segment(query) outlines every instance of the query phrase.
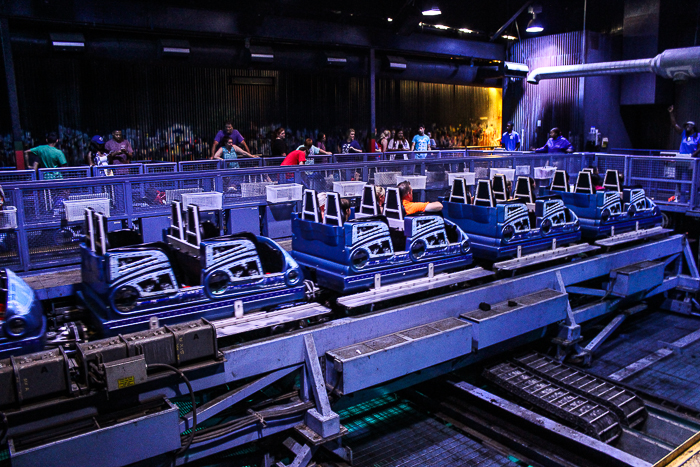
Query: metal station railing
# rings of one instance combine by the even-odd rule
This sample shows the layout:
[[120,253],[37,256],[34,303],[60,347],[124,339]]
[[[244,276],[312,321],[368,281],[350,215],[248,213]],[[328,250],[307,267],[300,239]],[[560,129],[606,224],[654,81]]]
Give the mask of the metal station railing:
[[[143,218],[169,216],[169,202],[183,192],[216,191],[223,193],[223,208],[232,209],[267,205],[266,185],[297,183],[320,192],[333,190],[335,182],[359,180],[378,185],[392,186],[405,177],[424,176],[425,189],[417,190],[417,200],[432,201],[449,193],[449,173],[472,171],[476,179],[488,178],[492,169],[510,169],[514,176],[534,176],[536,167],[550,166],[567,171],[573,181],[580,170],[590,166],[598,167],[602,176],[607,169],[619,170],[626,185],[639,185],[666,211],[685,211],[698,209],[698,179],[697,160],[691,158],[590,153],[540,154],[525,152],[444,150],[426,151],[425,155],[407,152],[314,156],[312,165],[280,167],[281,158],[238,159],[240,169],[225,168],[228,161],[200,161],[173,163],[131,164],[101,167],[41,169],[36,180],[34,171],[3,171],[0,176],[6,199],[6,210],[0,212],[0,266],[22,271],[78,263],[79,245],[83,236],[80,209],[83,203],[90,206],[97,197],[101,206],[108,207],[111,228],[129,228]],[[547,180],[540,180],[539,186],[547,185]]]

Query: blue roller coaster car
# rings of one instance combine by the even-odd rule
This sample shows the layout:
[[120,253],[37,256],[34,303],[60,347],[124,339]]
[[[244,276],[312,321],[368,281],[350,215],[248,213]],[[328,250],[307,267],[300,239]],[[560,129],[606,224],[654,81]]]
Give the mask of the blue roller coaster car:
[[603,184],[603,190],[597,190],[593,182],[592,173],[588,171],[583,171],[579,173],[573,192],[569,191],[568,177],[565,171],[556,171],[555,175],[549,190],[544,192],[550,194],[559,194],[567,205],[580,219],[583,237],[586,241],[609,237],[615,234],[660,226],[662,222],[661,212],[658,206],[646,196],[643,187],[621,187],[619,173],[615,170],[607,170]]
[[81,246],[82,276],[83,287],[77,296],[92,313],[94,323],[100,332],[107,336],[148,329],[150,320],[155,317],[163,325],[198,319],[220,319],[246,312],[271,308],[304,300],[306,294],[302,272],[294,259],[275,242],[267,238],[250,234],[219,236],[220,230],[205,222],[201,223],[199,206],[187,206],[185,226],[180,202],[175,201],[172,208],[173,224],[165,242],[139,244],[140,237],[136,232],[128,230],[106,233],[105,217],[93,211],[86,216],[88,236]]
[[315,190],[304,190],[303,211],[292,215],[292,255],[307,270],[314,275],[318,285],[341,293],[355,292],[369,289],[374,284],[375,275],[379,273],[382,286],[427,276],[431,263],[435,273],[463,269],[472,263],[469,240],[466,234],[454,224],[438,215],[423,214],[404,217],[397,188],[387,189],[384,215],[378,215],[374,186],[366,185],[364,190],[360,208],[355,219],[346,220],[340,206],[340,199],[338,193],[327,193],[325,217],[319,213]]
[[43,314],[40,302],[36,297],[32,288],[22,279],[10,270],[0,270],[0,318],[0,358],[5,358],[10,356],[42,351],[45,341],[46,319]]
[[526,177],[519,177],[516,183],[514,199],[510,199],[504,175],[497,175],[491,180],[479,180],[473,201],[464,179],[456,178],[449,199],[443,200],[445,218],[455,223],[468,234],[472,244],[475,257],[495,261],[552,249],[555,246],[578,242],[582,237],[578,217],[567,207],[559,196],[551,196],[535,199],[532,180]]

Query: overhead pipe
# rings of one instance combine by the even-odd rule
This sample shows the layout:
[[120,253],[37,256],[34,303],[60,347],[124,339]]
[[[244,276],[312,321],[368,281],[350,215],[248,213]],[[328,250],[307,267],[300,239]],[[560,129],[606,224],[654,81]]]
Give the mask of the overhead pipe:
[[676,80],[685,80],[691,78],[696,78],[700,76],[700,47],[687,47],[689,48],[669,49],[653,58],[574,65],[543,67],[537,68],[528,74],[527,80],[529,83],[536,84],[545,79],[552,79],[608,75],[615,75],[637,73],[655,73],[660,76]]

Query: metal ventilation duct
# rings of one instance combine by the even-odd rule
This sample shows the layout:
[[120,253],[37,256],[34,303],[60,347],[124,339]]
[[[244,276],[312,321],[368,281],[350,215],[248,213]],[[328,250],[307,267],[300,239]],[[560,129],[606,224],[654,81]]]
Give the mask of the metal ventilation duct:
[[669,49],[653,58],[622,61],[618,61],[576,65],[543,67],[533,70],[527,77],[528,83],[537,84],[544,79],[552,79],[607,75],[617,75],[635,73],[654,73],[660,76],[677,80],[684,80],[690,78],[696,78],[700,76],[700,47],[688,47],[690,48]]

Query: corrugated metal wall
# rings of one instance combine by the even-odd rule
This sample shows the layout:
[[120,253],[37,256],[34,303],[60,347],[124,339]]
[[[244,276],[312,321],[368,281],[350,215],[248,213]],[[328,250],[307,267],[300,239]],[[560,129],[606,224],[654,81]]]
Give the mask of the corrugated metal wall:
[[[188,160],[206,157],[211,140],[226,119],[232,119],[254,152],[269,153],[268,134],[281,124],[292,130],[297,140],[321,130],[333,136],[353,125],[360,133],[369,127],[369,87],[367,78],[349,76],[338,73],[317,73],[193,67],[185,63],[126,65],[122,62],[95,61],[82,58],[51,58],[39,60],[17,54],[15,60],[22,127],[33,135],[27,144],[42,143],[45,132],[61,130],[62,146],[72,164],[79,164],[87,150],[89,139],[95,134],[106,135],[119,128],[139,151],[136,158],[158,160]],[[377,123],[380,128],[401,125],[415,128],[418,122],[455,125],[485,116],[500,126],[500,89],[379,79],[377,83]]]
[[[513,120],[517,131],[525,130],[523,134],[523,147],[540,146],[546,142],[548,130],[555,126],[560,128],[564,136],[572,136],[572,142],[577,148],[583,121],[583,106],[580,85],[582,80],[577,78],[544,80],[537,85],[529,84],[524,80],[508,80],[504,96],[504,120]],[[545,66],[570,65],[581,63],[581,31],[529,39],[516,43],[511,50],[511,61],[526,64],[530,70]],[[541,121],[541,127],[537,127],[537,120]]]
[[447,84],[425,83],[413,81],[379,79],[377,83],[377,101],[376,106],[378,127],[404,126],[414,128],[420,123],[442,127],[464,125],[470,121],[485,118],[497,128],[501,127],[501,89]]

